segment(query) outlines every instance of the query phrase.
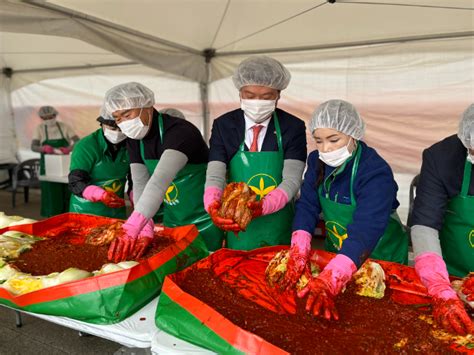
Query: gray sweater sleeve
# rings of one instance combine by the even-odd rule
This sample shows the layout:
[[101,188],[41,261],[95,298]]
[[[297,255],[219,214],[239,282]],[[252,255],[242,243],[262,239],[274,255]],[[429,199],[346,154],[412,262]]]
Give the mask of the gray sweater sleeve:
[[225,163],[220,161],[210,161],[207,166],[206,177],[205,188],[210,187],[217,187],[221,189],[224,189],[226,182],[226,172],[227,168]]
[[35,140],[32,141],[31,145],[31,149],[32,151],[41,153],[41,146],[40,141],[35,139]]
[[[146,184],[142,194],[139,198],[134,197],[135,202],[136,200],[135,210],[147,218],[151,218],[155,215],[162,203],[166,192],[169,186],[172,182],[177,174],[186,164],[188,160],[186,155],[176,150],[166,149],[162,155],[152,175]],[[135,185],[135,180],[132,181]]]
[[277,188],[280,188],[286,192],[288,196],[288,200],[292,200],[296,195],[300,188],[302,181],[302,176],[304,171],[305,165],[303,161],[292,159],[285,159],[284,162],[282,176],[282,181]]
[[136,205],[141,196],[146,185],[150,177],[147,167],[143,164],[137,163],[133,163],[130,165],[132,178],[133,188],[133,194],[134,204]]
[[439,234],[438,230],[433,228],[421,225],[414,225],[411,229],[411,237],[413,246],[414,256],[416,257],[420,254],[426,252],[433,252],[441,256],[442,256],[442,252],[440,243]]

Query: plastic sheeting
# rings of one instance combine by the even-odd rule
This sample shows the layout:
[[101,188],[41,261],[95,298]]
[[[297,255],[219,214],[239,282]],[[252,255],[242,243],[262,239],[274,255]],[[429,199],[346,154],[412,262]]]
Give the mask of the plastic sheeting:
[[62,326],[70,328],[116,342],[126,347],[145,348],[150,347],[156,331],[154,323],[154,315],[159,297],[157,297],[134,314],[118,323],[109,325],[100,325],[87,323],[69,318],[56,316],[50,316],[26,312],[31,315]]

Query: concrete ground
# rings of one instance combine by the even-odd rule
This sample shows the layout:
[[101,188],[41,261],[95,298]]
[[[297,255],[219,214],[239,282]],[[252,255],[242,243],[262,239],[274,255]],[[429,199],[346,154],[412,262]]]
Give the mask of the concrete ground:
[[[120,344],[94,336],[80,336],[78,331],[63,327],[29,315],[22,315],[22,327],[18,328],[15,323],[15,312],[4,307],[0,307],[0,354],[20,354],[24,355],[31,354],[100,354],[144,354],[144,350],[123,348]],[[8,215],[17,215],[40,220],[40,190],[31,190],[29,203],[24,204],[23,194],[17,194],[17,207],[12,209],[11,192],[0,190],[0,210]]]

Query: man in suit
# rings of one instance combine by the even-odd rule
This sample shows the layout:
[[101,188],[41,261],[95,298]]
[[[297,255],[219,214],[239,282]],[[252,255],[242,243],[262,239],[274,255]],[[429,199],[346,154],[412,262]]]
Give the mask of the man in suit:
[[225,184],[231,182],[245,182],[256,192],[259,202],[252,205],[253,218],[259,217],[251,222],[245,231],[240,231],[237,235],[227,232],[226,247],[247,250],[270,245],[290,244],[291,236],[291,228],[294,211],[292,202],[300,187],[307,152],[306,143],[305,125],[302,120],[276,107],[281,93],[288,86],[291,76],[288,70],[277,60],[264,56],[249,57],[240,64],[233,75],[233,81],[240,94],[241,108],[229,112],[214,120],[210,142],[210,152],[206,178],[204,201],[205,208],[211,215],[216,224],[228,231],[235,229],[235,224],[224,224],[216,217]]

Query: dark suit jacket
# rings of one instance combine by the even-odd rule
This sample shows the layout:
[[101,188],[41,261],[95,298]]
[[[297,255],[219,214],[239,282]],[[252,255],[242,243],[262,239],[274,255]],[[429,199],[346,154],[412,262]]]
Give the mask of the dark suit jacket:
[[[210,150],[209,161],[221,161],[228,164],[238,150],[245,137],[245,121],[242,109],[236,109],[221,116],[214,121],[210,141]],[[280,126],[282,137],[284,155],[284,159],[295,159],[305,162],[307,155],[305,124],[302,120],[278,108],[276,110]],[[261,151],[277,151],[278,149],[274,120],[272,116],[266,132]],[[244,148],[248,151],[248,146]]]

